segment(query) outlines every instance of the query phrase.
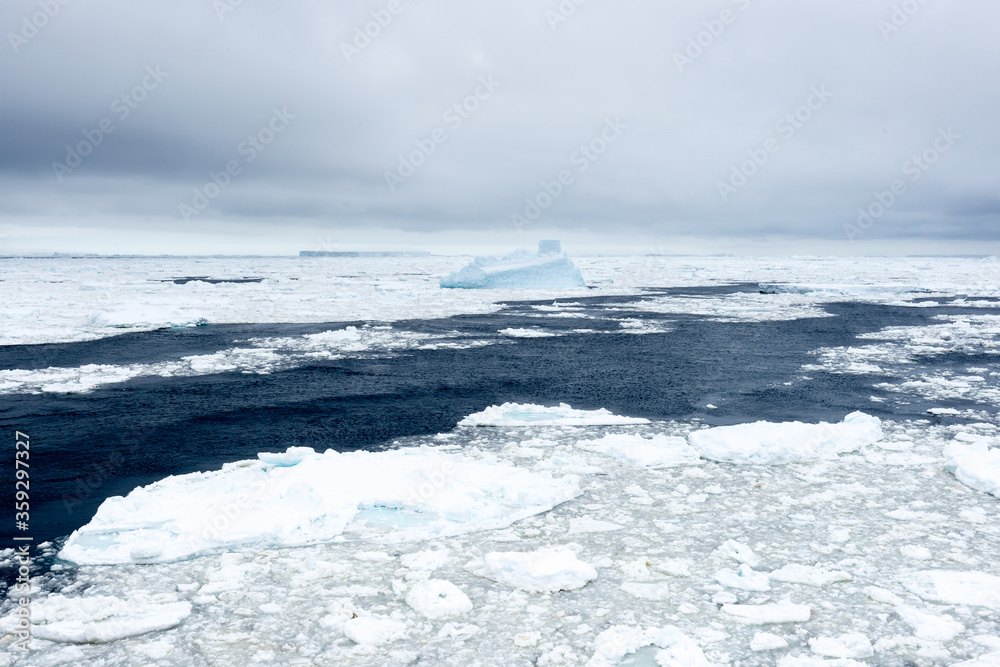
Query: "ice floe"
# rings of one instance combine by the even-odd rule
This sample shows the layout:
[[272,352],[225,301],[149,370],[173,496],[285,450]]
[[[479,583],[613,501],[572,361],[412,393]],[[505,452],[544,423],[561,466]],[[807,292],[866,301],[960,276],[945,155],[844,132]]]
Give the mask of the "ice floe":
[[818,424],[807,424],[800,422],[771,423],[762,421],[746,424],[716,427],[692,432],[688,437],[691,446],[704,458],[732,463],[774,465],[830,458],[842,453],[851,452],[880,440],[883,436],[880,419],[859,412],[852,412],[841,423],[833,424],[822,422]]
[[[399,542],[502,527],[565,502],[580,493],[575,477],[553,478],[547,473],[535,473],[493,460],[476,460],[459,454],[424,448],[380,452],[316,453],[305,447],[280,455],[280,466],[260,460],[227,464],[221,471],[174,476],[132,491],[128,496],[107,498],[89,523],[73,533],[59,555],[76,563],[105,564],[175,560],[210,549],[255,542],[289,546],[334,539],[352,524],[355,534],[377,541]],[[274,455],[264,453],[263,458],[275,460]]]
[[619,416],[603,408],[595,410],[582,410],[574,409],[562,402],[557,408],[531,404],[504,403],[498,406],[490,406],[480,412],[467,416],[459,422],[458,426],[555,426],[559,425],[576,426],[614,425],[625,424],[648,424],[649,419]]
[[475,574],[527,592],[549,593],[579,589],[598,577],[596,569],[591,565],[579,560],[572,550],[561,548],[547,548],[530,552],[492,552],[487,554],[480,560],[474,560],[467,563],[466,569]]
[[618,458],[636,467],[653,468],[665,468],[697,464],[701,462],[699,454],[683,437],[659,435],[647,438],[634,434],[608,434],[597,440],[583,440],[577,443],[578,448]]
[[952,442],[946,446],[943,453],[947,460],[945,464],[946,469],[953,473],[959,481],[974,489],[1000,497],[1000,448],[995,447],[990,448],[987,439],[975,439],[972,443]]
[[809,605],[795,604],[787,600],[781,602],[757,605],[747,604],[725,604],[720,608],[723,613],[733,617],[742,623],[757,625],[793,623],[802,623],[808,621],[812,615]]

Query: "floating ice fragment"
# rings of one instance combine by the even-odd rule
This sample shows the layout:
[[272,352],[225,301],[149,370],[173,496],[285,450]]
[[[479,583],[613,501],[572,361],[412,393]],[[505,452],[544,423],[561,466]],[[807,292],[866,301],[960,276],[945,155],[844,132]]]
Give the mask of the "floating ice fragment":
[[809,566],[798,564],[790,564],[770,573],[770,579],[778,581],[805,584],[820,587],[836,582],[851,581],[852,577],[846,572],[835,570],[830,570],[817,566]]
[[651,601],[668,599],[670,592],[669,585],[663,582],[653,583],[625,582],[620,587],[622,590],[637,598]]
[[440,287],[445,288],[486,289],[512,288],[517,289],[544,288],[551,289],[577,287],[585,287],[585,282],[579,270],[562,250],[558,240],[544,240],[539,242],[538,253],[532,253],[523,249],[501,257],[478,257],[465,267],[440,279]]
[[1000,651],[997,651],[972,659],[958,663],[954,663],[949,667],[1000,667]]
[[752,567],[756,567],[760,564],[756,555],[749,546],[740,543],[733,540],[728,540],[716,549],[715,553],[721,556],[734,559]]
[[867,663],[861,662],[851,659],[834,659],[830,660],[819,658],[800,656],[784,656],[778,660],[777,667],[868,667]]
[[549,593],[579,589],[598,577],[594,567],[577,559],[576,555],[568,549],[546,548],[530,552],[490,552],[481,560],[473,560],[466,565],[466,569],[475,574],[529,592]]
[[623,528],[621,525],[609,522],[597,520],[587,517],[575,518],[570,520],[570,527],[568,531],[570,535],[576,534],[595,533],[607,532],[619,530]]
[[387,617],[379,616],[365,616],[350,619],[343,624],[343,632],[346,637],[358,644],[377,646],[384,645],[402,637],[405,633],[406,628],[404,624]]
[[514,642],[518,647],[525,648],[536,647],[541,638],[541,633],[537,631],[531,631],[529,632],[520,633],[514,637]]
[[[276,466],[260,460],[227,464],[221,471],[174,476],[132,491],[128,496],[107,498],[89,523],[72,534],[59,556],[82,565],[173,561],[214,548],[254,543],[276,546],[295,546],[327,541],[343,533],[350,524],[353,533],[377,542],[394,543],[462,534],[473,531],[504,528],[521,519],[543,512],[580,494],[576,477],[553,478],[547,473],[535,473],[491,459],[480,460],[432,448],[423,447],[388,451],[313,454],[293,453],[286,460],[301,458],[294,466]],[[150,544],[158,546],[162,553],[151,558]]]
[[810,639],[809,644],[812,651],[818,655],[836,658],[864,658],[872,656],[874,652],[871,642],[866,636],[860,633],[847,633],[835,638],[822,636]]
[[957,479],[964,484],[974,489],[1000,497],[1000,448],[990,449],[985,441],[968,444],[961,444],[957,442],[953,442],[946,446],[943,453],[946,458],[945,468],[954,474]]
[[772,423],[761,421],[751,423],[717,427],[692,432],[688,436],[689,443],[703,458],[731,463],[775,465],[835,457],[839,454],[853,451],[880,440],[883,436],[880,419],[854,411],[837,424],[826,423],[808,424],[797,422]]
[[901,605],[896,608],[897,614],[909,625],[914,629],[914,635],[920,639],[941,642],[948,641],[965,631],[965,626],[948,615],[941,615],[924,612],[909,606]]
[[629,654],[635,653],[644,647],[653,646],[661,649],[655,653],[656,664],[662,667],[712,667],[700,647],[689,637],[683,634],[675,626],[668,626],[658,629],[643,629],[630,626],[616,625],[600,633],[594,640],[594,656],[586,663],[586,667],[613,667]]
[[412,586],[405,599],[408,605],[424,616],[431,619],[440,619],[458,615],[471,611],[473,607],[472,603],[466,594],[451,582],[431,579],[431,580],[419,581]]
[[714,577],[719,583],[725,586],[738,589],[761,592],[770,590],[770,583],[768,575],[766,573],[754,571],[750,566],[742,563],[735,572],[730,570],[721,570],[715,573]]
[[980,572],[968,571],[925,570],[914,573],[902,581],[905,587],[923,599],[950,604],[978,606],[1000,610],[1000,577]]
[[805,605],[794,604],[787,600],[776,603],[757,605],[749,605],[731,604],[723,605],[721,611],[736,618],[740,622],[747,624],[776,624],[798,622],[805,622],[810,619],[811,613],[809,606]]
[[641,468],[665,468],[698,464],[702,462],[697,451],[690,446],[684,438],[680,437],[661,435],[646,438],[633,434],[608,434],[599,439],[579,441],[576,445],[582,449],[621,459],[633,466]]
[[932,556],[930,550],[925,547],[918,545],[904,545],[899,548],[900,554],[907,558],[914,560],[930,560]]
[[[193,606],[188,602],[155,603],[139,599],[123,599],[107,596],[71,597],[58,594],[32,602],[31,612],[31,634],[37,638],[55,642],[78,643],[104,643],[175,627],[190,615]],[[0,621],[0,631],[13,632],[13,615]]]
[[415,570],[432,571],[437,569],[448,563],[451,559],[449,549],[433,549],[402,555],[401,562],[403,566]]
[[761,632],[755,634],[750,644],[750,649],[755,652],[759,651],[774,650],[780,649],[788,647],[788,643],[784,638],[770,633]]
[[644,424],[649,423],[649,419],[618,416],[603,408],[595,410],[577,410],[562,402],[558,407],[548,407],[532,404],[505,403],[498,406],[491,406],[478,413],[467,416],[458,423],[459,426],[544,426],[561,425],[584,426],[603,425]]

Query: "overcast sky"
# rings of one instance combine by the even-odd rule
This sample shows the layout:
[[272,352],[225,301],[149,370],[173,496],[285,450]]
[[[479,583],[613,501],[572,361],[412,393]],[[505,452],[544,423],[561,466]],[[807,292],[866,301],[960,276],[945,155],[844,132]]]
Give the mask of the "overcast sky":
[[0,9],[5,44],[0,45],[0,252],[295,252],[302,249],[416,248],[478,251],[533,244],[539,236],[561,236],[572,251],[875,253],[922,252],[1000,253],[1000,6],[994,0],[728,0],[663,2],[650,0],[358,0],[350,2],[251,2],[236,0],[7,0]]

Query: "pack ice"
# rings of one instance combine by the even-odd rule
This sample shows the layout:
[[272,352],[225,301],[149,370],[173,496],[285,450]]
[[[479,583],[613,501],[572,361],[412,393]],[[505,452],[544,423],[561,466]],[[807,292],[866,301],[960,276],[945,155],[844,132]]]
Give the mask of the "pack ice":
[[507,527],[517,521],[550,509],[579,495],[578,477],[553,478],[548,472],[535,473],[486,456],[480,459],[427,447],[379,452],[317,453],[310,448],[294,447],[283,453],[260,453],[259,459],[227,464],[219,471],[174,476],[104,501],[91,521],[71,535],[59,556],[79,564],[112,564],[171,561],[209,550],[243,544],[298,546],[344,537],[345,529],[352,537],[392,543],[456,535],[474,531]]
[[522,249],[501,257],[478,257],[467,266],[440,279],[440,287],[447,288],[484,289],[512,288],[516,289],[545,288],[552,289],[578,287],[586,287],[582,275],[578,269],[563,251],[559,240],[541,240],[536,254]]

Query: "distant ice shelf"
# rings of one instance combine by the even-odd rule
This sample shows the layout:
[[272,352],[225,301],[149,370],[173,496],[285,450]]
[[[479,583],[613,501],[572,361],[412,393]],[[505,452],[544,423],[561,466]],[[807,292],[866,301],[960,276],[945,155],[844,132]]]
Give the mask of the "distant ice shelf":
[[536,254],[522,249],[501,257],[478,257],[469,265],[440,279],[441,288],[486,289],[533,289],[554,289],[586,286],[579,270],[563,251],[559,240],[541,240]]

